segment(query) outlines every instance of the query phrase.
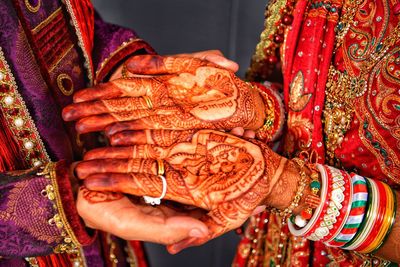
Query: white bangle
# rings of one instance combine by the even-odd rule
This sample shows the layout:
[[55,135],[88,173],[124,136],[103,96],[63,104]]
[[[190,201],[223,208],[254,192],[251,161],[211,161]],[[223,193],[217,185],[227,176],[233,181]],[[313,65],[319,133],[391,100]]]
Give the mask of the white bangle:
[[163,185],[161,196],[157,198],[147,196],[143,196],[144,201],[148,204],[155,205],[160,205],[162,199],[165,197],[167,189],[167,185],[165,177],[162,175],[158,175],[158,176],[162,181],[162,187]]

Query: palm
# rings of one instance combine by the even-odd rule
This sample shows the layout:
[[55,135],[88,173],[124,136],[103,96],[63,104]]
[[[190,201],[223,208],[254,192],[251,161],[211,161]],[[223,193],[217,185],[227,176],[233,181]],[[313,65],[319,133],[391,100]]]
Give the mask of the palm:
[[145,195],[156,197],[161,194],[162,188],[160,180],[157,176],[157,163],[155,159],[162,158],[166,165],[166,178],[168,186],[166,198],[186,204],[201,207],[209,212],[200,219],[208,226],[210,233],[209,237],[187,240],[191,245],[203,243],[243,224],[265,197],[270,185],[265,171],[273,172],[272,167],[268,170],[265,165],[265,157],[275,157],[269,150],[261,150],[259,146],[245,140],[227,134],[209,130],[202,130],[193,135],[190,142],[179,142],[167,147],[144,145],[125,147],[104,148],[93,150],[85,155],[85,161],[77,166],[77,172],[80,178],[86,179],[85,183],[90,189],[122,192],[140,196]]
[[197,219],[202,213],[198,210],[182,211],[166,206],[152,207],[138,203],[133,202],[125,196],[115,193],[90,191],[85,188],[81,188],[79,192],[77,202],[78,212],[84,220],[87,226],[93,228],[108,232],[127,240],[137,240],[146,241],[164,244],[172,244],[180,241],[188,237],[191,230],[195,228],[204,233],[207,233],[207,227]]

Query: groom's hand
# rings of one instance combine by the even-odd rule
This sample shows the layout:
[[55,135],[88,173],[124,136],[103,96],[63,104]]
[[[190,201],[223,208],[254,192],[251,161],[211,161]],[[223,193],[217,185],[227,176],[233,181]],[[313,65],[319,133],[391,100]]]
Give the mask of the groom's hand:
[[81,187],[78,194],[77,203],[78,212],[88,227],[104,231],[110,233],[126,240],[136,240],[145,241],[169,245],[188,238],[203,238],[208,236],[208,230],[204,223],[197,219],[202,216],[202,212],[198,210],[193,210],[184,212],[165,206],[154,207],[133,202],[122,194],[110,192],[101,192],[91,191],[84,187]]

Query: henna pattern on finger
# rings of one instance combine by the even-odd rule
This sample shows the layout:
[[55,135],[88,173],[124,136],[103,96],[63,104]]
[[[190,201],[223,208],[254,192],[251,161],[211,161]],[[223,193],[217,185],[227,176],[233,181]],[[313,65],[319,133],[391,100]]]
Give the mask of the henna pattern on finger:
[[192,130],[183,131],[165,130],[148,130],[147,132],[152,143],[153,143],[158,146],[167,147],[168,147],[176,143],[184,142],[188,142],[194,133],[196,131]]
[[[105,150],[115,154],[115,149],[120,149],[119,155],[125,153],[125,157],[130,160],[118,162],[106,169],[107,173],[114,173],[114,176],[105,177],[108,185],[115,185],[116,190],[135,195],[145,195],[153,197],[160,197],[163,187],[161,179],[157,176],[155,160],[160,156],[156,151],[160,152],[165,166],[165,175],[167,186],[166,199],[176,201],[184,204],[196,206],[208,211],[208,215],[203,218],[211,230],[211,236],[215,237],[241,225],[253,212],[259,205],[267,205],[281,199],[290,201],[291,193],[296,190],[298,177],[293,176],[299,171],[288,161],[287,165],[281,164],[282,158],[271,150],[267,145],[255,140],[248,141],[226,133],[209,130],[200,130],[192,135],[182,134],[184,140],[165,147],[153,145],[146,145],[153,151],[148,156],[153,158],[148,160],[130,157],[148,154],[144,151],[145,145],[134,146],[130,149],[122,148],[104,148],[101,152],[106,157]],[[285,192],[276,190],[277,184],[282,184],[286,185]],[[180,136],[175,133],[168,131],[167,137],[173,139]],[[285,171],[277,172],[278,168],[286,167]]]
[[[257,90],[237,78],[233,73],[202,60],[190,58],[154,58],[138,57],[139,62],[132,63],[139,72],[145,70],[164,73],[169,75],[142,78],[136,77],[115,80],[102,85],[98,85],[99,91],[86,89],[82,90],[79,95],[82,99],[91,100],[101,100],[105,108],[105,112],[113,117],[108,126],[118,128],[118,125],[110,126],[111,123],[128,122],[123,124],[122,130],[159,129],[179,130],[200,129],[231,129],[239,126],[254,130],[262,126],[265,116],[263,100]],[[75,105],[67,107],[65,113],[76,114],[83,114],[88,117],[97,115],[99,111],[96,107],[96,101],[83,106]],[[104,116],[99,116],[87,121],[83,121],[81,127],[85,129],[85,123],[95,124],[95,120],[104,120]],[[152,104],[150,109],[148,103],[139,97],[146,96]],[[121,98],[112,100],[112,96]],[[92,130],[99,130],[95,126]],[[114,134],[121,130],[113,131]],[[85,108],[85,113],[81,110]]]
[[123,194],[112,192],[106,192],[92,191],[83,186],[80,189],[81,193],[82,191],[83,198],[92,204],[107,202],[115,201],[124,198]]

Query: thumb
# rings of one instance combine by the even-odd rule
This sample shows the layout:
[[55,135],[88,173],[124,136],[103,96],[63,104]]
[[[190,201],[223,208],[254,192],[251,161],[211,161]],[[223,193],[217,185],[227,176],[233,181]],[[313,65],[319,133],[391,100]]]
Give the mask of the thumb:
[[174,216],[166,219],[165,223],[160,232],[161,237],[164,241],[160,243],[169,244],[167,245],[181,242],[182,240],[194,238],[195,239],[200,238],[200,239],[209,237],[209,231],[206,225],[201,221],[197,219],[187,216]]

